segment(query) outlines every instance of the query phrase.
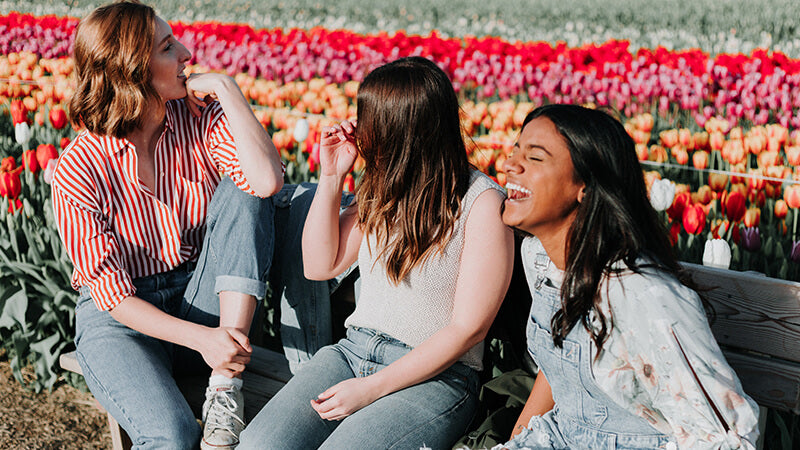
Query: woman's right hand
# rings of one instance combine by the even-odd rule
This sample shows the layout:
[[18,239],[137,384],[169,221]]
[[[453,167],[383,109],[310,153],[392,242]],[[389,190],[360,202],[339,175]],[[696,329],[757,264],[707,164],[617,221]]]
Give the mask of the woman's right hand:
[[207,328],[202,338],[201,346],[197,349],[201,354],[204,360],[212,369],[215,373],[219,373],[232,378],[244,371],[246,364],[250,362],[252,351],[248,337],[243,333],[235,328],[229,327],[217,327],[215,328]]
[[321,176],[336,176],[342,178],[350,171],[356,159],[358,151],[355,136],[355,123],[348,121],[342,121],[341,123],[331,127],[327,127],[322,130],[322,134],[320,142],[320,156]]

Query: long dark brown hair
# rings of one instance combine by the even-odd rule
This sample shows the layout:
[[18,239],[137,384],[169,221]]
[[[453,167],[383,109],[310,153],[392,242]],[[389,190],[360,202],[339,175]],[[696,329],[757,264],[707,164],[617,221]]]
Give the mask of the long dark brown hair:
[[[569,230],[566,245],[566,269],[561,291],[561,309],[556,312],[551,321],[554,343],[560,347],[563,341],[576,324],[580,323],[590,333],[599,353],[610,330],[610,323],[599,307],[601,299],[599,292],[602,279],[628,269],[639,274],[644,267],[653,267],[676,276],[682,282],[692,287],[681,271],[672,251],[667,232],[648,199],[642,171],[635,152],[635,144],[620,122],[604,112],[573,105],[546,105],[532,111],[524,120],[523,127],[541,115],[550,119],[567,144],[574,168],[574,178],[585,184],[584,197],[578,207],[576,217]],[[594,311],[600,323],[597,330],[590,323],[590,311]],[[626,269],[617,270],[612,267],[618,261],[624,262]]]
[[358,90],[356,138],[360,154],[366,162],[363,174],[356,196],[359,223],[365,234],[374,233],[390,280],[396,285],[419,263],[446,244],[460,212],[461,201],[468,188],[470,172],[460,125],[458,100],[448,76],[435,64],[421,56],[400,59],[375,69],[365,77]]
[[71,123],[78,128],[85,127],[95,134],[112,136],[120,138],[126,136],[140,125],[147,110],[148,101],[159,99],[158,94],[151,84],[150,62],[155,30],[155,14],[154,9],[135,0],[126,0],[99,7],[82,20],[77,27],[73,53],[77,76],[77,88],[69,103],[68,111]]

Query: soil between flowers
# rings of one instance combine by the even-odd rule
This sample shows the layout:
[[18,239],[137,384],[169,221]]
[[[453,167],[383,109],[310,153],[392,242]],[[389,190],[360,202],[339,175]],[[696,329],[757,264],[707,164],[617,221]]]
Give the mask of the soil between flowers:
[[[111,449],[111,441],[105,414],[100,412],[95,406],[95,401],[91,394],[82,392],[62,382],[51,392],[36,393],[25,390],[13,376],[10,365],[4,353],[0,351],[0,448],[7,449]],[[23,376],[28,377],[32,376],[32,370],[23,369]]]

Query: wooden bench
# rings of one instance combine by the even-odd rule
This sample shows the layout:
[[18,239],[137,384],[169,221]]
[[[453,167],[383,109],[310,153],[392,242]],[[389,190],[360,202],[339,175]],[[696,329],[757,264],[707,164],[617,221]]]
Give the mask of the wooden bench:
[[[704,294],[714,307],[716,315],[711,328],[728,361],[737,373],[745,390],[761,407],[761,429],[763,434],[766,407],[800,414],[800,283],[770,278],[757,273],[731,271],[684,263],[698,285],[707,289]],[[245,415],[247,420],[251,419],[261,408],[291,377],[287,361],[282,354],[254,346],[254,356],[244,375]],[[178,381],[185,396],[199,418],[207,377]],[[114,449],[126,449],[131,447],[124,432],[109,414],[108,419]],[[60,365],[66,370],[81,373],[73,352],[61,356]]]

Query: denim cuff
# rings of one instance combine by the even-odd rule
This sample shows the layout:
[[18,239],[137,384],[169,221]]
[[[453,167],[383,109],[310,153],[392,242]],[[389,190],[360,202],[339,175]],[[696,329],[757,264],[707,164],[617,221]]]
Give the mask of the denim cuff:
[[260,300],[264,298],[266,293],[266,283],[253,279],[228,275],[224,275],[216,277],[215,288],[215,293],[219,294],[222,291],[232,291],[254,296]]

